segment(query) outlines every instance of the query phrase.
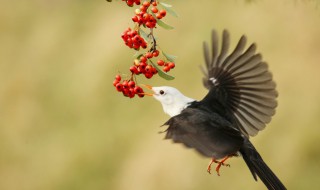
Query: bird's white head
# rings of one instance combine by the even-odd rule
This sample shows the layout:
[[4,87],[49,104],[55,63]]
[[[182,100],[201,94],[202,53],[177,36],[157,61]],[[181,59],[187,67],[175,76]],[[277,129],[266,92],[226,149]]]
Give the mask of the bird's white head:
[[195,101],[195,100],[185,96],[178,90],[175,88],[167,86],[162,86],[160,87],[150,87],[151,90],[153,90],[153,97],[158,100],[162,104],[164,112],[172,117],[181,113],[181,111],[187,107],[191,102]]

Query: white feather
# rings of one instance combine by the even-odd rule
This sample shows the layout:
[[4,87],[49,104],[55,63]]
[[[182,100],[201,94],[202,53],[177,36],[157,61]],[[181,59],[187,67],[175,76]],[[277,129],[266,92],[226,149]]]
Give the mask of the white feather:
[[193,99],[185,96],[178,90],[172,87],[164,86],[160,86],[162,87],[151,87],[154,92],[154,98],[158,100],[162,105],[164,112],[172,117],[181,113],[181,111],[187,107],[191,102],[196,101]]

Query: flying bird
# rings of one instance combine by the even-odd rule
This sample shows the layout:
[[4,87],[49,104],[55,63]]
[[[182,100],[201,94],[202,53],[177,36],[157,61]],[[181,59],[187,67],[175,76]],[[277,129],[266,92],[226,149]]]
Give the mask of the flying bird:
[[204,74],[203,81],[204,86],[208,89],[207,95],[200,101],[187,97],[175,88],[167,86],[153,87],[146,85],[153,91],[152,96],[160,102],[165,113],[172,117],[163,125],[167,126],[165,139],[171,139],[176,143],[181,143],[190,148],[194,149],[202,155],[212,159],[207,170],[210,174],[212,164],[217,163],[216,171],[219,176],[219,171],[221,166],[230,166],[224,162],[229,158],[237,156],[242,156],[255,180],[259,177],[268,189],[273,190],[282,190],[287,189],[267,165],[249,139],[249,137],[257,135],[259,131],[263,130],[270,121],[275,112],[277,105],[277,99],[278,93],[276,89],[276,85],[266,63],[262,59],[262,55],[256,52],[256,45],[252,44],[247,48],[245,48],[247,39],[243,34],[232,53],[228,54],[230,42],[229,31],[223,30],[220,54],[219,52],[217,31],[213,30],[212,37],[211,52],[206,42],[203,46],[204,50],[205,66],[201,68]]

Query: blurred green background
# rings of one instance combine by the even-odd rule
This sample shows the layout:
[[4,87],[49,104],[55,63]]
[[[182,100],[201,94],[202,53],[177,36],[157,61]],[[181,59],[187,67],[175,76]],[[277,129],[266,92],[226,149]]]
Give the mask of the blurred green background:
[[[149,190],[248,189],[265,189],[262,182],[255,182],[245,164],[241,158],[230,159],[231,168],[222,168],[220,177],[207,174],[206,169],[209,160],[182,146],[163,140],[164,134],[157,134],[163,129],[158,127],[169,118],[163,113],[161,105],[152,98],[132,99],[125,98],[114,90],[112,82],[117,71],[126,72],[131,63],[134,52],[125,46],[120,36],[127,27],[132,26],[131,19],[134,9],[127,7],[123,1],[108,3],[104,1],[48,0],[14,1],[2,0],[0,10],[0,190],[70,190],[74,189],[121,190]],[[268,62],[278,86],[279,96],[279,107],[273,120],[264,131],[251,140],[269,165],[289,189],[319,189],[320,159],[319,141],[320,137],[320,13],[318,1],[292,1],[288,0],[252,1],[239,0],[217,1],[198,1],[166,1],[173,4],[180,17],[167,16],[164,21],[174,26],[175,30],[169,31],[159,28],[156,32],[160,46],[168,53],[178,56],[176,69],[171,72],[177,79],[173,81],[166,81],[158,77],[152,79],[138,81],[154,85],[168,85],[177,87],[188,96],[200,99],[207,93],[201,82],[202,74],[198,68],[203,63],[202,50],[202,41],[210,39],[210,29],[215,28],[220,33],[225,28],[230,30],[233,46],[242,34],[247,34],[249,41],[258,43],[258,51],[263,53],[264,59]]]

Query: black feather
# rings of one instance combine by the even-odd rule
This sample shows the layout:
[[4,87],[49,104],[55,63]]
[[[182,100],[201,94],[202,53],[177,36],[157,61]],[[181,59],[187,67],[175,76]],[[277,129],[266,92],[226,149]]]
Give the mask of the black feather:
[[208,45],[204,44],[205,68],[201,68],[204,73],[203,83],[205,87],[209,89],[208,95],[204,98],[203,102],[211,102],[216,105],[218,101],[224,106],[225,112],[228,112],[233,121],[235,127],[242,131],[247,136],[253,136],[265,128],[265,125],[271,121],[271,117],[274,115],[277,104],[276,98],[278,94],[275,88],[276,86],[272,78],[272,74],[269,72],[267,64],[263,62],[261,54],[256,53],[256,45],[252,43],[246,51],[245,47],[247,39],[244,35],[241,37],[237,45],[232,53],[228,56],[228,52],[230,41],[230,37],[228,31],[224,30],[221,44],[221,50],[219,55],[218,44],[218,38],[216,30],[212,32],[212,48],[211,57]]
[[266,164],[263,160],[262,158],[255,148],[249,140],[246,140],[243,146],[240,148],[240,152],[243,158],[251,172],[255,180],[257,181],[257,174],[259,177],[263,182],[269,190],[285,190],[286,188],[278,178]]

